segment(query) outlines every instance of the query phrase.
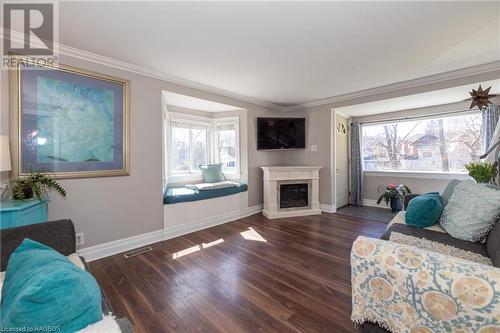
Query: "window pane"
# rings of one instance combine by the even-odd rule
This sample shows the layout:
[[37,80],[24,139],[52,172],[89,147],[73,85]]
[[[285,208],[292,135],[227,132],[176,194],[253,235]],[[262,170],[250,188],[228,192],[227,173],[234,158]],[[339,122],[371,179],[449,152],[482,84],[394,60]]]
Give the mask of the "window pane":
[[200,172],[199,165],[202,164],[207,164],[207,129],[198,129],[194,128],[196,129],[191,129],[192,141],[192,155],[191,172]]
[[478,160],[480,153],[480,140],[481,118],[480,113],[434,119],[428,119],[385,124],[369,125],[363,125],[362,131],[364,171],[376,170],[428,171],[441,172],[466,172],[464,165],[469,162]]
[[178,128],[174,127],[172,130],[172,152],[171,156],[172,168],[171,173],[189,173],[189,139],[190,129],[186,128]]
[[222,130],[218,131],[218,146],[219,162],[223,164],[223,171],[227,173],[236,173],[236,131],[233,129],[229,130]]

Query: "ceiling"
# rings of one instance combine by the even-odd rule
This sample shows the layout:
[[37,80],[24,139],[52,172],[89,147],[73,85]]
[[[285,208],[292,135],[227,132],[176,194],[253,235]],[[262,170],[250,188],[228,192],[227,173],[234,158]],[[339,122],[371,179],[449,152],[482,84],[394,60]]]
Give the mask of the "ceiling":
[[293,106],[358,91],[500,60],[500,2],[224,2],[135,2],[67,1],[59,4],[59,39],[62,44],[148,68],[172,77],[233,94],[247,97],[282,106]]
[[241,108],[229,105],[198,98],[181,94],[165,91],[162,94],[164,98],[167,105],[196,110],[208,112],[218,112],[233,111],[242,110]]
[[[479,84],[485,89],[491,86],[490,94],[500,95],[500,80],[491,80],[455,87],[410,95],[401,97],[393,98],[343,107],[335,108],[336,111],[346,116],[352,117],[365,116],[390,112],[407,110],[426,107],[446,104],[460,102],[470,97],[469,92],[478,88]],[[467,102],[467,108],[471,102]]]

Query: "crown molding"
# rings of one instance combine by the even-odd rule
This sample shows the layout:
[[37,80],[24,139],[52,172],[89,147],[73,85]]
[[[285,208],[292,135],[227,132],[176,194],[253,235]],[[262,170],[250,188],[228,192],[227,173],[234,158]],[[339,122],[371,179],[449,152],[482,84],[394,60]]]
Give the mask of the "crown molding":
[[336,114],[348,119],[352,116],[350,116],[340,111],[338,111],[334,109],[335,113]]
[[208,93],[217,95],[260,106],[278,111],[285,111],[283,107],[265,101],[231,92],[221,89],[213,87],[200,83],[159,72],[154,69],[130,63],[113,58],[86,51],[65,45],[59,44],[59,53],[68,56],[110,67],[161,80],[169,83],[202,91]]
[[[147,67],[134,64],[110,57],[86,51],[59,43],[54,43],[55,48],[58,49],[58,53],[67,56],[129,72],[153,78],[177,85],[228,98],[278,111],[287,112],[302,110],[308,108],[329,104],[343,102],[360,98],[372,96],[410,88],[415,88],[421,86],[460,78],[470,76],[483,74],[494,71],[500,71],[500,61],[497,61],[427,76],[419,78],[381,86],[344,94],[334,96],[327,98],[286,107],[277,104],[232,92],[189,80],[170,75]],[[13,31],[14,40],[23,41],[25,34]],[[0,39],[3,40],[3,33],[4,29],[0,26]]]
[[465,77],[469,76],[478,75],[500,70],[500,61],[497,61],[488,63],[450,71],[406,81],[381,86],[350,93],[335,96],[310,102],[287,107],[284,111],[287,112],[300,110],[317,106],[341,102],[387,93],[404,89],[413,88],[426,85]]
[[[54,43],[54,47],[59,54],[86,61],[113,68],[153,78],[177,85],[198,90],[204,92],[217,95],[260,106],[278,111],[285,111],[284,107],[269,102],[235,93],[196,82],[167,74],[147,67],[134,64],[110,57],[94,53],[59,43]],[[14,41],[23,42],[25,34],[15,31],[11,31]],[[3,40],[3,31],[8,29],[0,28],[0,39]]]

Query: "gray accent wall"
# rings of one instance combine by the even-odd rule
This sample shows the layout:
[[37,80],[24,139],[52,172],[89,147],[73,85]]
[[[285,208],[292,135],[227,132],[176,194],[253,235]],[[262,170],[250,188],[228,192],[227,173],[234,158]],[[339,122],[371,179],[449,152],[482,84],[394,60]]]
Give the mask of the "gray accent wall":
[[[287,112],[284,116],[297,117],[306,117],[306,149],[284,151],[283,161],[285,165],[318,165],[323,167],[320,171],[320,203],[324,205],[334,205],[333,193],[334,185],[332,174],[332,154],[333,150],[332,145],[332,114],[331,107],[327,106],[319,106],[293,112]],[[312,145],[317,145],[317,151],[310,150]]]
[[[129,80],[131,92],[130,101],[130,176],[60,180],[68,193],[67,199],[51,196],[49,206],[49,220],[69,218],[75,223],[76,231],[85,233],[85,243],[82,247],[87,247],[129,237],[163,229],[162,174],[162,89],[239,107],[247,110],[248,124],[248,207],[254,206],[262,203],[262,176],[260,165],[276,165],[282,163],[282,152],[256,151],[256,116],[283,116],[282,112],[270,110],[260,106],[182,86],[145,76],[79,59],[61,55],[60,63]],[[1,134],[9,134],[9,98],[8,71],[1,70],[1,109],[0,126]],[[8,178],[8,173],[2,173],[1,179]]]
[[[67,189],[68,195],[64,200],[52,195],[49,207],[49,219],[69,218],[74,220],[77,232],[85,232],[85,247],[91,246],[163,229],[162,174],[162,99],[161,92],[165,90],[244,108],[247,112],[248,207],[256,206],[262,203],[262,177],[261,166],[286,164],[293,165],[323,165],[320,175],[320,203],[326,205],[331,205],[335,203],[333,194],[335,186],[332,176],[334,148],[330,137],[334,131],[332,124],[332,108],[439,89],[471,82],[477,82],[492,77],[498,77],[499,73],[486,73],[482,76],[477,75],[466,78],[448,80],[417,87],[412,87],[375,96],[368,96],[354,100],[309,107],[296,111],[284,113],[253,104],[211,93],[178,85],[157,79],[71,57],[60,55],[61,63],[96,72],[111,75],[130,80],[131,88],[130,122],[131,126],[130,139],[130,176],[122,177],[93,178],[62,180],[62,185]],[[303,150],[287,151],[258,151],[256,140],[256,119],[259,115],[273,117],[302,116],[307,118],[307,148]],[[9,102],[8,73],[3,69],[0,73],[0,108],[0,134],[9,134]],[[406,182],[417,191],[441,190],[446,181],[411,179],[399,181]],[[367,198],[375,198],[373,189],[378,185],[395,179],[367,178],[365,186]],[[318,145],[318,151],[311,151],[311,145]],[[5,179],[9,174],[1,173],[0,178]]]

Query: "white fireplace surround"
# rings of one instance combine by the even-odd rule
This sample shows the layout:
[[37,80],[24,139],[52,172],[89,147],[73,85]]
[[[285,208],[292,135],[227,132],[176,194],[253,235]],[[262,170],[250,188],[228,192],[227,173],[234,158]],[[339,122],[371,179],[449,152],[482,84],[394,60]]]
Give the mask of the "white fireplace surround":
[[[321,214],[319,199],[319,171],[323,166],[265,166],[260,168],[263,170],[263,182],[264,200],[263,215],[270,219]],[[308,184],[308,207],[280,208],[280,184],[303,184]]]

